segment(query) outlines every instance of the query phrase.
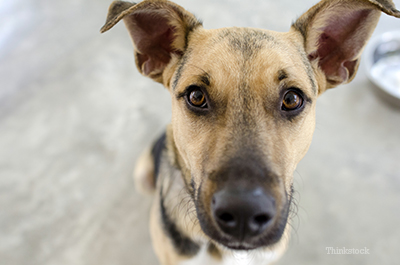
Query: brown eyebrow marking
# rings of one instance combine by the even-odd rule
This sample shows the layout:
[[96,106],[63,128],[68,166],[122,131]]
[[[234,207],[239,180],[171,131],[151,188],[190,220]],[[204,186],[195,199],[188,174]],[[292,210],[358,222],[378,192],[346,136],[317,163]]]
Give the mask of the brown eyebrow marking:
[[210,86],[211,82],[210,81],[210,77],[208,73],[205,73],[199,77],[200,81],[207,86]]
[[285,70],[279,70],[278,73],[278,80],[281,81],[287,78],[288,76],[288,75]]

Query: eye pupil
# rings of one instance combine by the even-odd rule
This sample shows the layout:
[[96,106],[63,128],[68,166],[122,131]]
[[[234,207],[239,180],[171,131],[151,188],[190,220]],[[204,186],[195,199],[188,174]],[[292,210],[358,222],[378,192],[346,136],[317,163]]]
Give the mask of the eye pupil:
[[282,108],[285,110],[293,110],[297,109],[302,106],[303,99],[302,98],[299,94],[293,91],[290,91],[286,93],[283,99],[283,103]]
[[205,102],[205,96],[203,92],[199,90],[193,90],[190,94],[190,98],[189,96],[190,102],[191,104],[197,107],[201,107]]

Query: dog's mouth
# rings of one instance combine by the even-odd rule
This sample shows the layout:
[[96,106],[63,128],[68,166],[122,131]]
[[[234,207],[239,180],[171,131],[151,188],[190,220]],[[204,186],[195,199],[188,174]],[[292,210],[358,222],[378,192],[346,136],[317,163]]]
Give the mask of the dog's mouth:
[[221,229],[221,227],[210,212],[206,210],[201,200],[197,198],[195,203],[198,220],[203,231],[215,244],[220,245],[232,250],[242,250],[247,251],[272,246],[280,241],[285,231],[288,221],[291,203],[291,196],[286,196],[286,200],[277,212],[275,217],[270,222],[266,228],[260,232],[255,233],[243,232],[238,236],[234,233],[232,233],[228,230]]

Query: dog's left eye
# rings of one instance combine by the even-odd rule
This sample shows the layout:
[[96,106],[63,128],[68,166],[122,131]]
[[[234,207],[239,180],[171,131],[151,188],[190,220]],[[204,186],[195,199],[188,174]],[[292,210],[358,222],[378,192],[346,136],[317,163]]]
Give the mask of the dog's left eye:
[[298,109],[302,107],[303,103],[303,98],[300,93],[297,92],[292,90],[290,90],[284,94],[282,101],[282,110],[289,111],[297,110]]
[[187,100],[189,103],[191,105],[198,108],[207,108],[207,102],[206,97],[204,93],[200,88],[196,87],[193,87],[187,95]]

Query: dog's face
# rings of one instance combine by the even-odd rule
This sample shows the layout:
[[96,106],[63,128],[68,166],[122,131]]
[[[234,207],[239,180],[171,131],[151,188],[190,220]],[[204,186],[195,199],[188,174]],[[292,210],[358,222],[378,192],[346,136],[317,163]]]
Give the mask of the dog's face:
[[322,1],[297,20],[287,34],[257,29],[229,28],[214,30],[205,30],[193,15],[174,3],[158,0],[151,0],[136,5],[124,2],[115,2],[110,8],[108,19],[103,31],[107,30],[123,18],[133,40],[138,69],[144,74],[165,85],[172,95],[172,140],[188,190],[192,195],[201,227],[212,240],[233,249],[252,249],[271,245],[279,241],[286,227],[291,197],[292,176],[296,166],[306,153],[311,142],[315,124],[315,109],[317,97],[327,89],[352,80],[356,73],[361,52],[377,23],[381,10],[391,15],[400,17],[400,13],[387,1]]
[[[187,182],[191,183],[196,195],[198,215],[204,231],[218,241],[233,248],[253,248],[270,243],[280,238],[287,218],[293,171],[306,152],[311,142],[315,119],[315,103],[318,94],[315,77],[312,73],[311,66],[304,53],[297,52],[302,47],[295,44],[295,37],[291,34],[249,29],[233,28],[212,31],[198,30],[192,34],[189,42],[188,49],[196,52],[187,53],[183,62],[175,72],[170,90],[172,95],[172,124],[175,144],[190,172]],[[263,236],[251,238],[241,245],[232,241],[232,233],[241,238],[241,232],[230,233],[224,224],[220,227],[211,206],[216,193],[228,189],[232,186],[239,186],[249,192],[259,188],[273,199],[274,214],[266,218],[272,218]],[[221,216],[230,212],[222,211]],[[271,237],[271,232],[277,236]]]

